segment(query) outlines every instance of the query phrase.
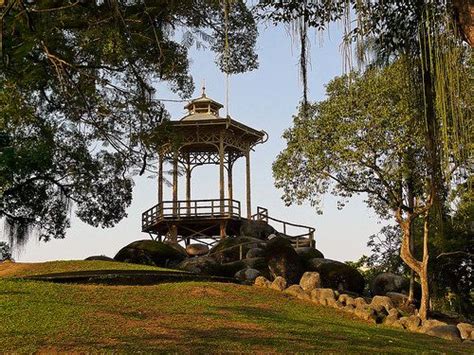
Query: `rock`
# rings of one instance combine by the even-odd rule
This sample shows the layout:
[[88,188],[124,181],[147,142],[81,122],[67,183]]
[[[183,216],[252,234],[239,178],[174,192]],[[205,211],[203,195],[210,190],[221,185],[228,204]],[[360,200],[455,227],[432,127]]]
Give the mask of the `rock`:
[[364,298],[360,297],[358,297],[354,299],[354,303],[355,307],[360,307],[364,308],[368,306],[368,305]]
[[292,285],[285,289],[284,292],[293,296],[299,299],[306,300],[310,300],[310,296],[301,286],[297,285]]
[[[409,291],[409,279],[405,277],[391,273],[381,273],[376,276],[373,280],[370,287],[372,295],[385,295],[389,292],[401,293],[407,295]],[[419,299],[421,295],[421,288],[419,284],[415,283],[415,298]]]
[[296,253],[298,254],[303,263],[306,269],[308,261],[314,258],[324,258],[324,255],[318,250],[314,248],[310,247],[297,247],[299,248],[295,248]]
[[131,243],[120,250],[114,258],[117,261],[139,264],[152,265],[163,267],[174,267],[188,256],[180,252],[176,249],[162,242],[151,240],[140,240]]
[[394,315],[387,315],[384,320],[384,324],[389,326],[393,326],[394,323],[396,323],[400,325],[403,328],[402,324],[400,322],[398,317]]
[[402,317],[399,319],[400,323],[404,326],[404,328],[409,330],[412,331],[417,331],[419,330],[422,323],[421,319],[420,317],[416,315],[411,315],[413,316]]
[[357,307],[353,312],[353,314],[362,319],[370,322],[377,323],[377,321],[378,317],[374,309],[369,308]]
[[223,276],[222,270],[219,264],[216,260],[211,257],[207,256],[199,256],[197,257],[190,258],[183,261],[179,264],[177,266],[178,269],[198,274],[207,275],[219,276]]
[[316,288],[320,288],[321,287],[321,283],[320,276],[317,272],[305,272],[301,278],[299,284],[304,291],[309,292]]
[[271,282],[269,280],[262,276],[258,276],[255,280],[254,286],[260,287],[269,288],[271,284]]
[[265,256],[265,252],[264,249],[260,248],[251,248],[253,249],[249,249],[245,257],[248,258],[252,258],[263,257]]
[[386,296],[389,297],[395,307],[400,307],[400,306],[408,304],[408,296],[404,294],[396,292],[388,292],[387,291]]
[[351,306],[355,307],[355,303],[354,298],[346,294],[341,294],[338,299],[338,301],[342,303],[345,306]]
[[318,272],[320,275],[323,287],[330,288],[340,291],[351,291],[359,294],[363,292],[365,285],[365,280],[358,270],[344,263],[337,261],[328,259],[316,258],[312,258],[307,263],[308,270]]
[[240,231],[240,235],[255,238],[262,240],[266,240],[269,235],[276,233],[275,229],[266,222],[260,220],[254,221],[256,220],[243,220],[241,224]]
[[248,268],[239,271],[233,276],[236,278],[242,281],[251,282],[253,283],[256,279],[257,277],[261,276],[261,272],[255,269]]
[[402,315],[398,309],[397,308],[393,308],[388,311],[388,315],[397,318],[395,319],[399,319]]
[[394,308],[394,306],[390,298],[386,296],[374,296],[370,304],[370,306],[374,308],[378,312],[380,312],[383,307],[387,313],[387,315],[390,309]]
[[286,279],[280,276],[277,276],[272,283],[271,282],[270,288],[276,290],[281,291],[285,290],[287,286],[287,282]]
[[337,301],[336,300],[335,294],[333,290],[328,288],[316,288],[311,291],[311,300],[315,302],[323,305],[327,305],[333,301]]
[[186,253],[190,256],[200,256],[208,254],[209,250],[209,248],[207,245],[203,244],[188,244],[190,245],[186,246]]
[[428,335],[429,335],[440,338],[453,341],[461,341],[460,333],[458,329],[455,325],[441,325],[437,326],[425,328],[425,327],[422,328],[422,332]]
[[422,323],[422,327],[425,328],[429,328],[438,326],[442,326],[447,325],[447,323],[434,319],[427,319],[429,320],[424,320]]
[[474,325],[466,323],[459,323],[458,322],[457,327],[460,333],[461,338],[464,340],[474,340]]
[[99,255],[95,256],[91,256],[86,258],[85,260],[88,261],[109,261],[114,262],[118,261],[114,259],[103,255]]
[[267,279],[271,278],[269,270],[265,258],[261,257],[259,258],[250,258],[232,262],[226,263],[221,264],[221,268],[224,276],[230,277],[234,276],[236,272],[240,271],[240,270],[249,268],[258,270],[261,274],[261,275],[266,277]]
[[281,237],[275,237],[268,242],[265,251],[265,257],[271,276],[275,277],[279,276],[283,277],[291,284],[297,284],[299,281],[304,271],[303,266],[297,254],[291,245],[290,241]]
[[222,263],[226,263],[238,261],[241,259],[240,256],[244,258],[249,250],[257,247],[261,242],[261,240],[255,238],[247,237],[229,237],[222,239],[209,251],[209,255],[215,258],[218,262]]

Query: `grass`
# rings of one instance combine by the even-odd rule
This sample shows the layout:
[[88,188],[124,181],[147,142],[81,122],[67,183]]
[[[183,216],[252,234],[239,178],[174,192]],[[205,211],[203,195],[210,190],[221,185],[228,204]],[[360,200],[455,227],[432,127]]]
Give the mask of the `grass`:
[[91,261],[70,260],[66,261],[55,261],[39,263],[0,263],[0,277],[26,277],[28,276],[75,271],[110,270],[144,270],[167,271],[176,271],[171,269],[166,269],[153,266],[103,261]]
[[[415,352],[472,353],[472,347],[427,336],[370,324],[354,319],[342,312],[295,299],[273,290],[230,284],[192,282],[163,284],[152,286],[114,286],[68,285],[0,278],[0,352],[106,351],[129,352],[139,351],[150,352],[189,352],[198,353],[221,352],[347,352],[364,353],[371,352],[394,353]],[[81,261],[68,264],[89,269]],[[41,273],[48,267],[43,265]]]

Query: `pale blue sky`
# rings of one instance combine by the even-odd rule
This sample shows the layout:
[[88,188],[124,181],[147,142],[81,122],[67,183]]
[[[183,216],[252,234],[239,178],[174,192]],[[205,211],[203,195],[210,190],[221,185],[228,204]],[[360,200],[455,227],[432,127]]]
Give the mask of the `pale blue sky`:
[[[259,205],[268,208],[270,215],[296,223],[310,225],[316,228],[316,246],[329,258],[343,261],[358,259],[363,253],[367,253],[366,243],[369,235],[377,232],[381,227],[373,213],[366,208],[361,198],[355,198],[341,211],[337,210],[335,199],[330,196],[324,198],[324,215],[318,215],[309,205],[285,207],[281,199],[281,192],[274,188],[271,165],[277,155],[284,147],[282,132],[291,125],[293,115],[301,98],[301,88],[298,71],[298,52],[284,28],[266,27],[261,26],[258,44],[260,68],[252,72],[232,77],[230,88],[230,114],[233,118],[254,128],[266,130],[271,138],[263,145],[257,146],[251,158],[252,170],[252,200],[254,212]],[[149,238],[147,234],[140,233],[141,213],[156,204],[156,180],[138,176],[135,180],[134,198],[126,219],[111,229],[93,228],[72,217],[72,226],[64,240],[53,240],[47,243],[32,240],[15,256],[17,261],[40,261],[58,259],[82,259],[88,256],[101,254],[113,257],[121,247],[135,240]],[[309,75],[310,100],[321,100],[324,96],[324,85],[335,76],[343,73],[340,26],[334,24],[329,32],[311,41],[311,69]],[[214,56],[211,52],[193,50],[191,54],[192,62],[191,69],[196,85],[195,96],[199,96],[201,83],[205,78],[208,95],[220,103],[225,103],[225,79],[214,64]],[[192,190],[194,198],[218,198],[218,170],[216,166],[194,169]],[[244,161],[239,161],[234,168],[234,198],[244,201]],[[174,120],[184,115],[183,103],[165,103]],[[158,93],[157,97],[176,98],[165,90]],[[165,189],[165,199],[170,192]]]

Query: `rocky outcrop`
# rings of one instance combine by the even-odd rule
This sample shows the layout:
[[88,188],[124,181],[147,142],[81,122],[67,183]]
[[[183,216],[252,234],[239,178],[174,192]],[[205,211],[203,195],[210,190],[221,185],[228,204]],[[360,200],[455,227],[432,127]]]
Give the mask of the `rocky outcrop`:
[[96,256],[91,256],[86,258],[85,260],[88,261],[109,261],[113,262],[118,261],[114,259],[106,256],[104,255],[98,255]]
[[293,296],[299,299],[306,300],[310,300],[310,295],[299,285],[292,285],[285,289],[284,292]]
[[271,284],[270,287],[271,288],[275,290],[282,291],[286,289],[287,285],[287,281],[283,277],[279,276],[277,276]]
[[297,284],[299,281],[304,271],[303,266],[298,255],[293,248],[289,240],[281,237],[275,237],[268,242],[265,251],[265,258],[271,275],[276,278],[276,277],[280,276],[286,279],[289,284]]
[[[372,295],[386,295],[388,292],[405,294],[407,295],[409,291],[409,279],[405,277],[391,273],[381,273],[376,276],[373,280],[370,286],[371,291]],[[415,284],[415,298],[419,298],[420,292],[420,288],[419,284]]]
[[186,246],[186,253],[190,256],[202,256],[208,254],[209,250],[209,248],[207,245],[203,244],[190,244]]
[[266,222],[257,220],[258,221],[252,220],[243,220],[240,229],[240,235],[255,238],[262,240],[266,240],[269,235],[276,233],[275,229]]
[[120,250],[114,258],[117,261],[148,265],[153,265],[163,267],[174,267],[187,257],[187,255],[182,253],[176,249],[162,242],[151,240],[140,240],[131,243]]
[[320,275],[316,272],[305,272],[301,278],[299,284],[304,291],[309,292],[316,288],[320,288],[321,286],[321,282]]
[[318,250],[314,248],[310,247],[297,247],[299,248],[295,248],[295,250],[298,255],[306,268],[308,268],[308,264],[309,260],[316,258],[324,258],[324,255]]
[[249,268],[238,271],[234,276],[237,279],[245,282],[252,283],[256,280],[257,277],[261,276],[261,275],[260,271],[255,269]]
[[358,270],[344,263],[329,259],[313,258],[307,262],[309,270],[318,272],[320,274],[323,287],[331,288],[341,292],[346,291],[354,292],[359,294],[363,292],[365,285],[365,280]]
[[262,241],[258,239],[250,237],[228,237],[221,240],[209,251],[209,255],[215,258],[218,262],[223,263],[227,263],[237,261],[246,256],[247,252],[251,249],[258,248],[262,243]]
[[474,325],[466,323],[460,323],[456,325],[460,333],[461,338],[464,340],[473,340],[474,342]]
[[221,269],[224,276],[232,277],[235,273],[243,269],[251,268],[260,271],[261,275],[267,277],[265,278],[270,278],[270,273],[265,258],[261,257],[256,258],[252,258],[244,259],[236,261],[229,263],[225,263],[221,264]]
[[211,257],[207,256],[199,256],[197,257],[190,258],[183,261],[176,267],[181,270],[198,274],[207,275],[220,276],[224,276],[220,264],[216,260]]

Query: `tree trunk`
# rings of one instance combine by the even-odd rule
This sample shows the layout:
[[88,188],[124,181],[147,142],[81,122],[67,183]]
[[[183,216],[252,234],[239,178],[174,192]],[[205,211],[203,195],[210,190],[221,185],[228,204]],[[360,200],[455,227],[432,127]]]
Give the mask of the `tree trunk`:
[[429,228],[429,213],[427,212],[424,217],[423,240],[423,259],[421,272],[420,277],[422,292],[421,302],[419,311],[419,315],[421,319],[426,319],[430,308],[430,295],[429,291],[428,268],[429,252],[428,248]]
[[453,0],[452,2],[454,10],[454,19],[462,35],[464,40],[472,47],[474,46],[474,0]]

